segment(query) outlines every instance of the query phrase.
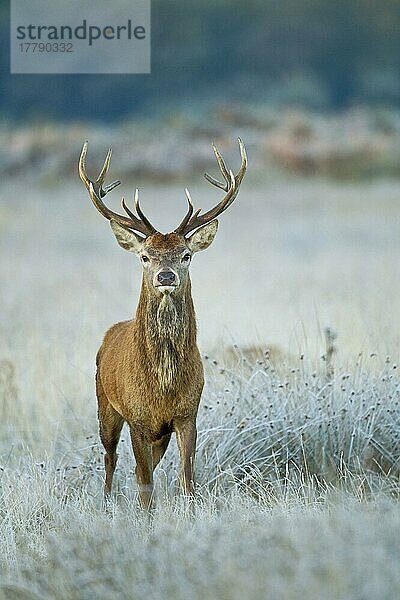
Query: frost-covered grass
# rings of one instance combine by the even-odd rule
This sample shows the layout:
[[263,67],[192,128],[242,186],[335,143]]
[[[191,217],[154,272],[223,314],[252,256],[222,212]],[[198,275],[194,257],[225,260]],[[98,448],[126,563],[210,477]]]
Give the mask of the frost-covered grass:
[[[83,403],[77,416],[78,402],[66,409],[64,422],[51,425],[45,413],[32,409],[29,444],[21,434],[28,425],[10,363],[1,363],[2,418],[1,422],[2,460],[1,472],[0,589],[4,597],[63,598],[135,598],[143,595],[153,598],[296,598],[300,592],[308,598],[396,598],[400,592],[400,539],[399,474],[400,388],[393,364],[386,361],[374,376],[358,367],[327,382],[324,368],[312,373],[304,364],[278,373],[269,361],[255,365],[244,364],[238,348],[238,364],[231,370],[208,358],[208,381],[200,414],[197,463],[198,481],[194,513],[180,495],[177,480],[178,457],[175,442],[157,470],[156,511],[149,518],[138,508],[128,436],[122,436],[114,499],[107,511],[101,506],[102,452],[97,438],[94,406]],[[33,439],[47,439],[47,450],[36,453]]]
[[[243,494],[226,496],[219,507],[215,498],[199,508],[194,518],[190,518],[180,505],[164,504],[150,522],[132,507],[109,516],[94,509],[88,498],[79,498],[62,509],[54,507],[54,515],[47,515],[47,533],[39,537],[37,523],[33,522],[25,535],[14,534],[19,548],[16,571],[2,577],[2,598],[148,598],[165,599],[263,598],[294,599],[301,595],[309,600],[332,599],[385,598],[394,600],[399,597],[400,583],[398,566],[400,515],[396,502],[383,498],[374,503],[361,503],[345,496],[333,501],[322,499],[312,504],[287,502],[283,499],[272,508],[268,502],[256,502]],[[45,515],[37,509],[36,521],[43,522]]]
[[[193,265],[193,278],[207,381],[198,420],[197,486],[194,510],[181,497],[178,484],[178,458],[175,439],[156,473],[156,509],[150,518],[138,509],[129,437],[124,430],[120,445],[113,503],[106,511],[102,505],[103,457],[98,438],[93,378],[95,353],[104,329],[112,322],[127,316],[136,302],[138,271],[133,258],[114,247],[109,228],[83,204],[58,191],[32,189],[34,203],[22,202],[15,186],[12,199],[3,195],[0,216],[1,279],[0,350],[0,598],[157,598],[240,599],[391,600],[400,597],[400,442],[399,319],[395,308],[399,290],[394,191],[389,183],[361,189],[301,184],[269,190],[273,198],[262,208],[264,221],[255,218],[264,196],[259,186],[246,200],[253,227],[233,242],[230,233],[237,230],[240,220],[222,223],[220,241]],[[328,354],[322,330],[329,323],[338,332],[334,351]],[[221,334],[239,325],[238,346]],[[177,207],[176,188],[168,190],[164,199]],[[257,326],[245,336],[245,326],[252,318]],[[168,208],[161,197],[162,218],[168,218]],[[239,273],[240,287],[231,279]],[[319,323],[312,327],[311,311]]]
[[400,429],[399,382],[389,362],[374,376],[357,368],[326,382],[324,369],[314,374],[303,366],[291,369],[284,380],[270,364],[225,369],[211,362],[200,418],[197,464],[198,482],[194,514],[180,495],[177,483],[177,451],[174,443],[157,472],[156,511],[149,518],[138,509],[128,438],[123,435],[113,504],[106,512],[101,504],[102,454],[95,432],[94,407],[88,404],[66,408],[64,423],[52,428],[45,413],[32,410],[31,439],[47,439],[48,449],[34,456],[34,448],[21,437],[27,422],[8,363],[2,363],[3,416],[1,430],[2,437],[0,563],[2,597],[63,598],[134,598],[144,596],[154,598],[297,598],[299,593],[310,599],[397,598],[400,591],[399,433]]

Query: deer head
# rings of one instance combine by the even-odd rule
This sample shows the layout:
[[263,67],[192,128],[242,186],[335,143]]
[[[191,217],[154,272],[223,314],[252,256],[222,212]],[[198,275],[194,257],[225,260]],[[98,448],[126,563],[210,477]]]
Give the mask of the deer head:
[[217,217],[231,205],[236,197],[247,167],[247,159],[244,143],[238,138],[241,157],[241,167],[236,175],[228,169],[220,153],[213,143],[213,150],[224,181],[220,182],[206,173],[205,177],[211,184],[224,191],[225,195],[216,206],[201,215],[201,209],[194,211],[193,205],[188,189],[185,190],[188,207],[186,215],[176,229],[172,233],[163,234],[157,231],[141,210],[137,188],[134,197],[134,203],[136,214],[130,210],[122,198],[122,207],[128,216],[115,213],[104,204],[103,197],[119,184],[120,180],[104,186],[104,182],[109,168],[112,152],[110,147],[97,179],[93,181],[87,176],[85,162],[88,145],[87,141],[83,146],[79,162],[79,175],[89,193],[91,200],[99,212],[110,221],[111,227],[120,246],[126,250],[133,252],[140,258],[147,287],[156,293],[165,294],[175,293],[184,288],[188,277],[189,266],[194,253],[209,247],[215,237],[218,226]]

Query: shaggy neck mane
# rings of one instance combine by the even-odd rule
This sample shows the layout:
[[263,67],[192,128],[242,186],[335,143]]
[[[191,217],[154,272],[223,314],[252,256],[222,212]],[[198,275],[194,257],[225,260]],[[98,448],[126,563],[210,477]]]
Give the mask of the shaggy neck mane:
[[136,313],[135,324],[136,335],[141,347],[144,349],[149,367],[156,377],[163,391],[173,390],[178,383],[181,365],[185,361],[189,361],[196,344],[196,328],[195,315],[191,293],[190,279],[188,279],[185,288],[181,294],[169,294],[161,295],[147,285],[143,278],[139,302]]

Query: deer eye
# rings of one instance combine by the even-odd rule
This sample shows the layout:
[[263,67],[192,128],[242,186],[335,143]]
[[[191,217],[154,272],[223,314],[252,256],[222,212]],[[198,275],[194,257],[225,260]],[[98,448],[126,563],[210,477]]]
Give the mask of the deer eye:
[[141,259],[143,263],[148,263],[150,259],[147,256],[143,255],[142,254]]
[[191,257],[191,255],[189,254],[185,254],[182,258],[182,262],[186,263],[190,261]]

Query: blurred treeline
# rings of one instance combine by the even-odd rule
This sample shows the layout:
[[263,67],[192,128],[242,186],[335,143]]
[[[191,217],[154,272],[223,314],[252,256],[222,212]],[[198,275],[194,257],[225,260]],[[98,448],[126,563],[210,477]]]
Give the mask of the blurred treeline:
[[148,116],[173,109],[196,110],[215,102],[263,103],[275,106],[296,105],[319,110],[335,110],[361,104],[400,106],[400,0],[152,0],[152,75],[136,75],[117,76],[107,75],[41,76],[9,75],[9,2],[2,2],[0,10],[2,84],[0,90],[0,113],[5,119],[25,120],[42,118],[60,120],[83,119],[113,121],[132,116]]

